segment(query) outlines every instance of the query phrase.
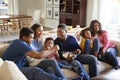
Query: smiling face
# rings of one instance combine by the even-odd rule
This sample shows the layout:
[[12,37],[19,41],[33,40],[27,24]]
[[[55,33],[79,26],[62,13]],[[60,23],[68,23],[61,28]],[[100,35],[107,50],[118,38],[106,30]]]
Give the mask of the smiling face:
[[30,34],[28,37],[24,36],[23,37],[23,38],[26,43],[31,44],[32,40],[33,40],[34,34]]
[[34,35],[34,31],[31,29],[27,27],[23,27],[20,31],[20,35],[19,38],[29,44],[32,42]]
[[51,48],[55,45],[54,44],[53,40],[47,40],[45,44],[45,45],[47,48]]
[[28,44],[32,44],[31,43],[33,40],[34,34],[29,34],[29,36],[22,36],[20,39],[24,41]]
[[66,39],[67,31],[61,28],[58,28],[57,31],[57,35],[59,39],[65,40]]
[[41,26],[42,27],[38,27],[35,31],[35,38],[40,38],[42,36],[43,32],[43,27]]

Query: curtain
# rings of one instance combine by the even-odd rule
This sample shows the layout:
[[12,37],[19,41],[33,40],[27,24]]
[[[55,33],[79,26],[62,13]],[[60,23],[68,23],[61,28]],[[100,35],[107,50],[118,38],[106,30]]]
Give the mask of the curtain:
[[100,3],[100,19],[102,22],[103,23],[107,25],[109,24],[116,25],[120,23],[120,18],[119,20],[120,16],[120,0],[101,0]]
[[106,30],[107,30],[108,33],[110,38],[113,40],[120,40],[119,37],[120,33],[119,35],[120,29],[120,0],[100,0],[100,21],[102,24],[102,28]]
[[19,1],[20,0],[8,0],[8,14],[14,14],[15,15],[19,14],[19,3],[18,5]]

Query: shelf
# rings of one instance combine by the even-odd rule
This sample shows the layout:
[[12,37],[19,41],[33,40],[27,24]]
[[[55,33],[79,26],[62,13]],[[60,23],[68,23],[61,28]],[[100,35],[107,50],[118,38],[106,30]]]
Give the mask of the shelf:
[[61,6],[65,6],[65,3],[60,3]]
[[74,2],[72,3],[76,4],[80,4],[80,0],[74,0]]
[[60,23],[65,23],[66,25],[70,25],[74,27],[76,27],[76,25],[80,25],[81,27],[85,27],[86,21],[86,5],[87,7],[86,3],[87,5],[87,0],[60,0],[60,16],[59,20],[60,18]]

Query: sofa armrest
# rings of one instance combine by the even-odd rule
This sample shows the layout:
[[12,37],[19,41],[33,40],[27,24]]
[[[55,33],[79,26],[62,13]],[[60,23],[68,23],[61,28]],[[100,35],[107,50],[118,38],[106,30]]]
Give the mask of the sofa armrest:
[[117,51],[117,56],[120,56],[120,42],[118,41],[112,40],[112,42],[116,45]]

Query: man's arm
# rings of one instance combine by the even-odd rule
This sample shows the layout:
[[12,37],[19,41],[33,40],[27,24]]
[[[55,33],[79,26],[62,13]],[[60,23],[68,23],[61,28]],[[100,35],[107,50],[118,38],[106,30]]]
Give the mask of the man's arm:
[[26,56],[30,56],[30,57],[38,59],[43,58],[48,56],[50,54],[45,54],[41,52],[43,51],[40,52],[33,50],[29,51],[26,53]]

